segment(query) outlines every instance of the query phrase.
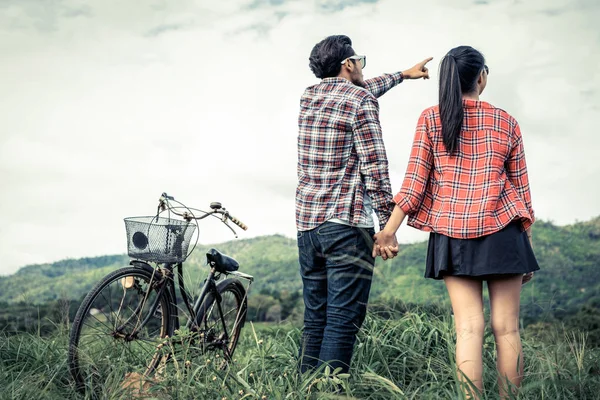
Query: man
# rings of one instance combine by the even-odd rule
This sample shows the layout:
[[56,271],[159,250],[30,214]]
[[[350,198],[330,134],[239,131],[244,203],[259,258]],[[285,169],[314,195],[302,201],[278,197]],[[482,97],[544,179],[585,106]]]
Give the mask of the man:
[[348,36],[337,35],[328,37],[315,45],[309,58],[311,71],[322,81],[318,84],[307,88],[301,99],[299,119],[296,213],[300,268],[305,306],[304,325],[300,355],[302,372],[318,367],[324,362],[345,372],[349,369],[356,335],[365,317],[374,264],[372,255],[374,230],[372,211],[376,212],[381,229],[385,225],[394,206],[388,172],[388,164],[379,121],[377,98],[405,79],[429,78],[426,64],[430,58],[405,71],[390,74],[364,81],[362,71],[366,64],[366,57],[357,55]]

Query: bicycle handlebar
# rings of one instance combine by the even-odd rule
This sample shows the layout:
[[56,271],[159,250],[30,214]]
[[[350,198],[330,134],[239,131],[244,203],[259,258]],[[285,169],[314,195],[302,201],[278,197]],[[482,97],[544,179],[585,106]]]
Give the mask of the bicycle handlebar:
[[[168,209],[175,214],[182,217],[188,221],[195,220],[200,220],[214,214],[218,214],[223,215],[222,222],[230,228],[226,221],[229,219],[236,225],[245,231],[249,228],[246,225],[238,219],[230,214],[220,203],[212,203],[211,205],[212,211],[208,212],[200,210],[204,215],[197,217],[192,214],[188,208],[184,206],[188,211],[178,212],[168,201],[175,201],[174,197],[170,196],[165,193],[162,193],[159,200],[159,210],[165,211],[164,210]],[[213,204],[218,204],[217,208],[213,208]]]
[[245,231],[249,228],[242,222],[233,216],[232,215],[228,215],[229,219],[235,224]]

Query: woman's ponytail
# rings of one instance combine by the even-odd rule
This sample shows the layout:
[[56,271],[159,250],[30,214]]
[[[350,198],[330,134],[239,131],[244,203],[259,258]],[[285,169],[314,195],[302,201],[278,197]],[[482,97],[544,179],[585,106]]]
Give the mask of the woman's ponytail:
[[456,61],[452,55],[448,54],[443,58],[440,68],[439,95],[439,109],[441,122],[443,142],[449,154],[453,154],[456,150],[458,146],[458,141],[463,121],[464,114],[462,102],[462,95],[460,79]]
[[463,123],[464,113],[462,99],[464,94],[472,93],[477,90],[477,82],[479,75],[485,66],[485,60],[482,54],[475,49],[469,46],[460,46],[450,50],[442,60],[440,67],[439,96],[439,108],[441,123],[443,142],[447,151],[450,155],[454,154],[458,149],[459,138]]

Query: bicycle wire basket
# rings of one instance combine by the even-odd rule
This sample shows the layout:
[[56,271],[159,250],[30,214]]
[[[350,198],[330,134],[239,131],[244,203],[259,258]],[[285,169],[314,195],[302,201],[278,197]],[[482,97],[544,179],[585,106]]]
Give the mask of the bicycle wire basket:
[[186,221],[169,218],[153,216],[141,216],[139,217],[129,217],[124,219],[126,228],[128,247],[128,255],[132,258],[150,262],[163,263],[177,263],[184,262],[188,255],[188,250],[196,225]]

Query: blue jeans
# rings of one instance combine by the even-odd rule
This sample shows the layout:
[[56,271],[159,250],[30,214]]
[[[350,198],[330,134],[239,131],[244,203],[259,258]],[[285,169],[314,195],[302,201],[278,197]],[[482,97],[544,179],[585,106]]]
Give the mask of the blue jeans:
[[358,228],[331,222],[326,222],[313,230],[298,232],[298,240],[300,271],[303,282],[303,294],[305,307],[303,331],[300,350],[301,372],[319,367],[322,363],[327,363],[334,369],[340,366],[344,373],[348,371],[356,338],[356,334],[364,321],[372,279],[374,262],[372,252],[374,228]]

